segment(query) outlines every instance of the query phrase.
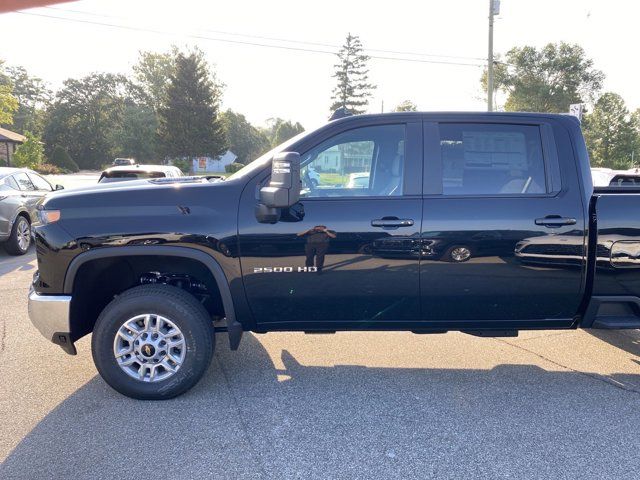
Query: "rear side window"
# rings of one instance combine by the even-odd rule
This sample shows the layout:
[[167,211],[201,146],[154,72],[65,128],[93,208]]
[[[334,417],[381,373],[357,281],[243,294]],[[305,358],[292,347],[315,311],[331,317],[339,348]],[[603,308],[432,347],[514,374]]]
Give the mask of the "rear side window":
[[14,174],[14,179],[18,184],[20,190],[25,191],[32,191],[36,190],[34,186],[29,178],[26,173],[20,173]]
[[528,125],[488,124],[440,124],[440,144],[443,166],[443,195],[514,195],[545,194],[547,190],[542,143],[539,127]]

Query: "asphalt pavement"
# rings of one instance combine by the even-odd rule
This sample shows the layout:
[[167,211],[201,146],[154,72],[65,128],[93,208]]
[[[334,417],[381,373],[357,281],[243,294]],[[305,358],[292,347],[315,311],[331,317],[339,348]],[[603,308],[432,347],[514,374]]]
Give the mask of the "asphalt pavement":
[[481,339],[454,332],[444,335],[416,335],[409,333],[340,333],[333,335],[307,335],[300,333],[245,334],[238,352],[230,352],[225,334],[218,337],[214,360],[202,382],[179,398],[163,402],[134,401],[115,392],[100,379],[92,363],[89,337],[78,342],[78,356],[72,357],[44,339],[28,321],[26,299],[29,282],[35,269],[34,252],[19,258],[0,253],[0,479],[216,478],[299,479],[477,478],[640,479],[640,332],[552,331],[527,332],[514,339]]

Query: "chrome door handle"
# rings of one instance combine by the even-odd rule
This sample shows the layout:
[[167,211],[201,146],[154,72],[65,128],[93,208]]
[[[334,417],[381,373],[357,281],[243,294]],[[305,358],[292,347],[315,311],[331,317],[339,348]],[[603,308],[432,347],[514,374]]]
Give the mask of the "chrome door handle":
[[534,219],[536,225],[544,226],[550,228],[561,227],[559,226],[576,225],[576,218],[562,217],[559,215],[547,215],[546,217]]
[[414,225],[414,221],[411,219],[403,219],[386,217],[379,219],[375,219],[371,221],[371,226],[376,227],[391,228],[406,227]]

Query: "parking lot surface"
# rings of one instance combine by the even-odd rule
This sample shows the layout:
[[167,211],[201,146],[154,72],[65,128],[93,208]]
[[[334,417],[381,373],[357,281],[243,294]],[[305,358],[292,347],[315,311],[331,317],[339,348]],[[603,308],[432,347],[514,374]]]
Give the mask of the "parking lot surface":
[[28,320],[26,300],[29,281],[36,267],[34,252],[18,259],[0,254],[0,479],[78,478],[255,478],[259,479],[400,478],[640,478],[640,336],[639,332],[551,331],[524,332],[516,339],[481,339],[453,332],[445,335],[416,335],[409,333],[340,333],[333,335],[305,335],[301,333],[246,334],[238,352],[230,352],[225,334],[218,337],[214,360],[204,379],[187,394],[166,402],[139,402],[119,395],[100,379],[92,363],[89,337],[78,342],[78,356],[72,357],[41,337]]

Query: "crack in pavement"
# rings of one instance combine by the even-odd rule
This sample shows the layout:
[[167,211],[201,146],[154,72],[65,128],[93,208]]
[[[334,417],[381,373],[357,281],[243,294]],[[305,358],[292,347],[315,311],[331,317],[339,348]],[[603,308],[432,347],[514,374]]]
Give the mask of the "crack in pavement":
[[640,390],[638,389],[629,387],[607,376],[595,373],[585,372],[562,364],[552,359],[520,345],[511,343],[505,340],[494,338],[495,341],[511,346],[536,356],[539,358],[544,360],[557,366],[578,374],[594,379],[611,386],[624,391],[633,393],[640,394]]

